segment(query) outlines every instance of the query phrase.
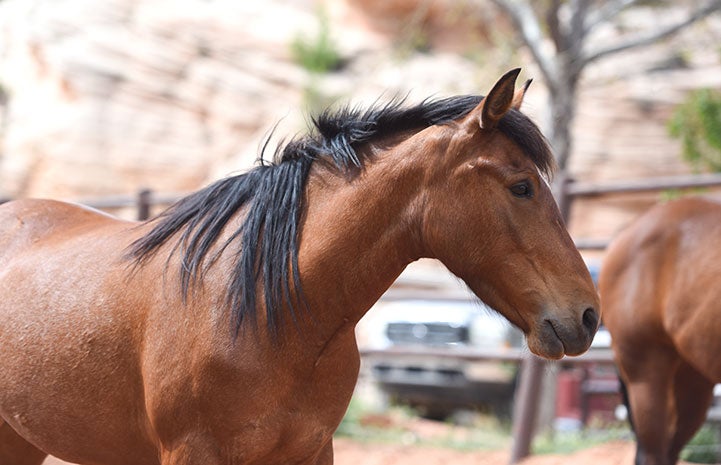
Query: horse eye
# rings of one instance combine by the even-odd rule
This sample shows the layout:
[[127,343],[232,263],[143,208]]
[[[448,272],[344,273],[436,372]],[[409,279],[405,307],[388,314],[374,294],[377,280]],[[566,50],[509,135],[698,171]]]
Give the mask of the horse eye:
[[533,193],[531,185],[526,181],[519,183],[514,185],[510,187],[510,189],[513,195],[520,198],[529,198],[533,197]]

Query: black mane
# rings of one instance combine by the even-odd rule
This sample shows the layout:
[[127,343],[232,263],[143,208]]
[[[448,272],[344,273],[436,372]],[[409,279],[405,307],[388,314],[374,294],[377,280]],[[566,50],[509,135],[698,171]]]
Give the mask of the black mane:
[[[225,250],[235,255],[234,266],[227,288],[226,303],[233,311],[237,332],[244,321],[248,320],[257,325],[257,283],[262,282],[268,330],[275,335],[282,318],[282,309],[286,304],[295,322],[298,309],[306,309],[298,268],[298,241],[304,204],[304,188],[312,163],[319,161],[334,166],[342,175],[353,176],[364,164],[363,152],[357,150],[361,145],[408,131],[416,131],[433,125],[448,123],[463,117],[480,103],[482,96],[458,96],[440,100],[426,101],[408,108],[401,99],[365,110],[347,107],[335,112],[326,111],[313,120],[314,130],[308,136],[293,140],[278,149],[272,162],[261,159],[260,165],[246,173],[221,180],[180,200],[155,219],[156,224],[149,233],[132,244],[128,255],[140,264],[155,255],[163,244],[174,241],[171,255],[178,252],[182,260],[180,272],[183,298],[187,299],[190,291]],[[554,162],[546,141],[536,126],[520,112],[511,109],[499,123],[498,129],[518,144],[543,174],[550,174]],[[243,224],[211,253],[228,222],[242,208],[246,209]]]

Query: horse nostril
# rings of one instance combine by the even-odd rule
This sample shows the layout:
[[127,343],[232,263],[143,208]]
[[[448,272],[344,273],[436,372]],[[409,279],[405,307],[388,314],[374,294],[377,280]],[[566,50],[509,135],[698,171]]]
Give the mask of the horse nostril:
[[589,307],[584,311],[582,319],[583,324],[589,333],[589,335],[593,335],[597,329],[598,325],[598,316],[595,310]]

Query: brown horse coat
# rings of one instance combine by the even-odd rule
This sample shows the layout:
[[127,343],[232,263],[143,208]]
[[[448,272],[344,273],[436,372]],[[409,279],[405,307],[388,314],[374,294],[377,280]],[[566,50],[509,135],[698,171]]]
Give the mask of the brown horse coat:
[[612,337],[612,344],[622,380],[626,386],[631,418],[638,441],[636,464],[675,464],[682,448],[703,423],[712,397],[713,384],[721,381],[721,289],[718,282],[721,275],[721,204],[701,198],[685,198],[656,206],[638,219],[617,237],[607,251],[601,271],[599,282],[605,323]]
[[[598,300],[587,270],[565,229],[542,172],[548,170],[553,160],[537,128],[514,107],[523,96],[513,92],[517,69],[502,77],[486,98],[466,97],[426,103],[406,110],[395,104],[362,113],[347,110],[317,123],[320,136],[292,142],[276,163],[224,180],[186,198],[157,220],[140,224],[121,221],[83,207],[51,201],[21,200],[0,207],[0,430],[0,463],[37,464],[47,452],[74,463],[106,465],[332,464],[332,436],[348,404],[358,375],[359,357],[354,334],[355,324],[410,262],[421,257],[438,258],[467,283],[473,291],[526,333],[531,351],[553,359],[586,351],[598,324]],[[280,291],[268,285],[280,273]],[[257,295],[252,308],[242,304]]]

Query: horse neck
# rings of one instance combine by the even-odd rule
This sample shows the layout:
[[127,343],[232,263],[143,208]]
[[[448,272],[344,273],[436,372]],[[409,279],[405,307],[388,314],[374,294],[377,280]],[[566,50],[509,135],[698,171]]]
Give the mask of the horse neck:
[[328,323],[331,327],[343,324],[355,324],[390,286],[408,264],[420,257],[418,243],[420,227],[419,220],[423,196],[424,162],[417,142],[412,138],[385,151],[377,150],[367,161],[361,173],[350,181],[322,166],[313,170],[308,180],[307,197],[307,213],[301,237],[299,264],[304,290],[314,316],[330,317]]

